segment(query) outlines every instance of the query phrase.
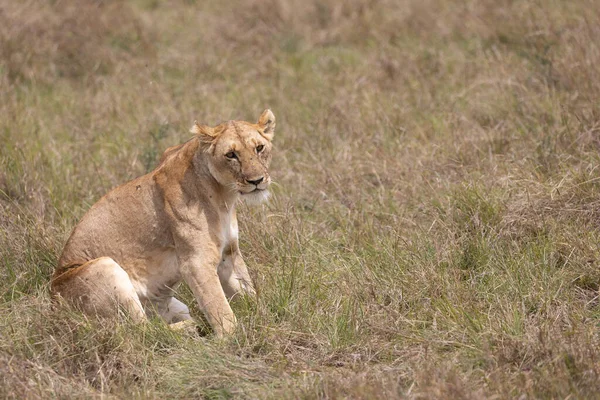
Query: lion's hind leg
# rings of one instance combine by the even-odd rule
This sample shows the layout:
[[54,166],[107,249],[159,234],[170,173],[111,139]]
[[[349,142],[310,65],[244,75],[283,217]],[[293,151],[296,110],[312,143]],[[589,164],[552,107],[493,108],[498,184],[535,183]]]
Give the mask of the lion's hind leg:
[[174,297],[171,297],[165,310],[161,315],[163,319],[169,326],[172,330],[192,336],[198,335],[198,328],[196,323],[190,315],[189,309],[185,304]]
[[171,324],[192,319],[190,315],[189,308],[185,304],[178,300],[174,297],[171,297],[164,313],[160,314],[166,323]]
[[137,323],[147,319],[146,315],[133,285],[126,271],[111,258],[107,257],[101,257],[69,270],[55,277],[52,282],[52,295],[59,295],[68,302],[78,307],[87,314],[108,317],[116,317],[123,311]]

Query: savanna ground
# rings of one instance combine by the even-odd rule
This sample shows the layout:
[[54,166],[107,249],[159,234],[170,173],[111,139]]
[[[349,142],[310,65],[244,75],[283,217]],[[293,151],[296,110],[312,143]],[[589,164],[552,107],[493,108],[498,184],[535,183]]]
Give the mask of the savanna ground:
[[[593,0],[555,1],[327,0],[169,1],[0,1],[0,398],[94,397],[183,398],[580,398],[600,397],[600,306],[597,299],[600,282],[600,4]],[[272,174],[276,182],[270,204],[240,210],[241,245],[258,290],[258,298],[235,306],[241,324],[234,338],[222,341],[172,332],[158,320],[146,326],[88,319],[75,312],[51,308],[47,284],[61,250],[75,222],[106,190],[153,169],[164,148],[187,140],[194,119],[211,125],[228,119],[255,120],[266,106],[279,118]],[[182,285],[180,295],[199,314],[188,288]]]

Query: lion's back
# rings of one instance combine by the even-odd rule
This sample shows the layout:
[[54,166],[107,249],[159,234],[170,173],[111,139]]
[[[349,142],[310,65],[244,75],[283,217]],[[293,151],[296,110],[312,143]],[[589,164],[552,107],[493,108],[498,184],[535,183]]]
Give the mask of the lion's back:
[[110,191],[90,208],[73,230],[64,248],[58,264],[59,267],[70,264],[85,262],[100,257],[110,257],[116,260],[122,258],[123,254],[131,254],[142,253],[147,245],[161,235],[160,231],[164,231],[165,227],[160,220],[163,213],[161,201],[157,196],[155,185],[149,175],[144,175]]

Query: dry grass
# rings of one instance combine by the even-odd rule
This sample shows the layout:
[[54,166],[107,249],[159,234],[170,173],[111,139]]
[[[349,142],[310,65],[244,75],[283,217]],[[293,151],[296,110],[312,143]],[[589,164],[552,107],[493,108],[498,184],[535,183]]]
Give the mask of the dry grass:
[[[0,3],[0,323],[0,398],[96,397],[214,398],[595,398],[600,392],[599,328],[600,244],[600,155],[600,10],[594,1],[443,1],[439,0],[265,1],[96,1],[61,0]],[[253,119],[267,105],[276,112],[279,128],[272,171],[277,184],[270,205],[241,210],[241,245],[258,287],[258,300],[235,307],[242,325],[234,338],[222,342],[172,333],[159,322],[140,328],[123,321],[103,323],[48,306],[48,280],[64,242],[78,218],[109,188],[152,169],[163,149],[184,140],[193,119],[212,124],[228,119]],[[183,286],[181,296],[194,305],[189,291]]]

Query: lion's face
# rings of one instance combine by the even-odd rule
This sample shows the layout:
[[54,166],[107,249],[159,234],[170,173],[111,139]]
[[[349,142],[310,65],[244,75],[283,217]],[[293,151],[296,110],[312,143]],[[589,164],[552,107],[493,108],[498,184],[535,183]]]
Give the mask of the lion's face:
[[242,195],[247,200],[265,200],[268,196],[267,189],[271,182],[268,170],[271,159],[271,142],[260,133],[255,125],[239,122],[229,122],[215,144],[212,155],[212,173],[219,183]]
[[272,140],[275,124],[275,118],[271,110],[266,110],[261,116],[257,124],[240,121],[230,121],[213,128],[209,128],[196,125],[192,130],[208,145],[207,152],[209,156],[209,169],[214,178],[223,186],[233,192],[239,193],[244,200],[254,203],[266,200],[269,195],[268,190],[271,180],[268,169],[271,160]]

